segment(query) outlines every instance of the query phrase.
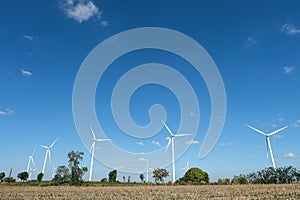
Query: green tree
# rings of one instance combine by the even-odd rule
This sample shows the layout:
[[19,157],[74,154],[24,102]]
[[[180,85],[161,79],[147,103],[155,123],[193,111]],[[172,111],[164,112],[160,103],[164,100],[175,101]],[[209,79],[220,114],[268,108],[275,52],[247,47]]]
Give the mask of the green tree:
[[165,180],[163,179],[169,176],[169,172],[165,169],[161,168],[156,168],[158,169],[154,169],[153,174],[153,178],[154,178],[156,183],[161,182],[162,182]]
[[9,182],[7,183],[12,182],[17,182],[15,181],[17,180],[12,177],[7,177],[2,180],[5,182]]
[[233,180],[232,181],[233,184],[248,184],[249,182],[246,176],[247,175],[242,174],[238,176],[234,176]]
[[37,177],[37,181],[40,181],[38,182],[42,181],[44,174],[42,172],[38,174]]
[[77,152],[72,151],[68,153],[68,159],[69,157],[68,165],[71,171],[71,184],[75,185],[79,185],[83,183],[82,177],[87,171],[88,170],[87,167],[80,167],[79,165],[81,160],[82,162],[84,153],[76,151]]
[[110,171],[108,175],[109,177],[109,182],[116,182],[117,180],[116,181],[117,177],[117,170],[112,170],[114,171]]
[[71,178],[71,176],[69,168],[63,165],[64,166],[59,166],[56,171],[56,173],[53,179],[53,181],[58,181],[56,182],[63,183],[70,182]]
[[179,179],[179,183],[184,183],[201,184],[208,184],[209,182],[209,177],[207,172],[201,170],[201,169],[194,167],[195,168],[190,168],[185,174],[182,178]]
[[25,180],[26,182],[29,176],[28,172],[24,171],[26,172],[22,172],[17,175],[17,176],[20,180],[24,182]]
[[103,178],[99,181],[102,182],[107,182],[109,180],[107,178]]
[[123,182],[127,181],[126,180],[126,177],[124,175],[123,177]]
[[130,183],[131,176],[128,176],[128,183]]
[[3,182],[3,180],[5,176],[5,172],[1,172],[0,175],[0,182]]
[[143,173],[139,175],[141,176],[139,176],[141,180],[141,182],[144,182],[144,174]]

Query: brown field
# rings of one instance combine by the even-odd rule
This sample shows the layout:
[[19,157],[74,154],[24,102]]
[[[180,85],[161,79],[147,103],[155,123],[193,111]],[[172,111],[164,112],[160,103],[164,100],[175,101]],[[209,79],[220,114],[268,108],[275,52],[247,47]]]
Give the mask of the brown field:
[[48,187],[30,186],[10,186],[0,185],[0,199],[10,199],[14,200],[21,199],[29,200],[34,199],[116,199],[141,199],[145,200],[150,199],[160,200],[165,199],[220,199],[300,199],[300,184],[291,184],[289,185],[230,185],[218,186],[214,185],[192,186],[120,186],[122,187],[110,186],[105,187],[97,186],[83,186],[79,187],[73,186],[52,186]]

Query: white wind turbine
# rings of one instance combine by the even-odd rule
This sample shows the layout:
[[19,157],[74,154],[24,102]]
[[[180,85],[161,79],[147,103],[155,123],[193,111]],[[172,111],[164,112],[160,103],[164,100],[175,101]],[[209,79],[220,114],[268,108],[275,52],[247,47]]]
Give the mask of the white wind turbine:
[[97,140],[98,142],[109,141],[112,139],[97,139],[91,126],[90,128],[91,132],[93,136],[93,142],[91,146],[90,151],[92,154],[90,166],[90,172],[89,181],[91,181],[92,177],[93,164],[94,156],[95,148]]
[[181,170],[184,170],[186,172],[189,168],[189,160],[188,160],[185,167],[181,168]]
[[51,155],[51,149],[57,141],[58,139],[58,138],[49,146],[42,145],[40,146],[46,149],[46,151],[43,167],[42,172],[44,175],[45,171],[45,170],[47,158],[49,156],[50,163],[52,164]]
[[30,169],[31,163],[34,165],[36,165],[34,163],[34,159],[33,158],[36,148],[36,146],[33,151],[33,152],[29,157],[27,168],[26,172],[27,171],[28,174]]
[[175,149],[174,151],[175,146],[174,145],[174,138],[176,137],[189,136],[193,134],[173,134],[169,128],[164,121],[162,121],[164,125],[170,134],[171,138],[170,136],[169,141],[166,148],[165,152],[166,152],[170,145],[171,143],[172,145],[172,173],[173,179],[172,177],[172,181],[174,184],[176,180],[175,171],[175,162],[174,153]]
[[29,167],[28,176],[29,174],[28,179],[29,180],[31,180],[32,173],[38,169],[39,168],[33,168]]
[[149,181],[149,170],[153,170],[153,169],[149,167],[149,163],[148,159],[142,158],[138,159],[143,162],[146,162],[146,167],[142,172],[142,173],[146,171],[146,183],[150,182]]
[[277,130],[274,131],[268,134],[264,133],[264,132],[257,129],[251,126],[246,124],[246,126],[263,135],[266,137],[266,141],[267,155],[267,159],[268,157],[268,149],[270,152],[272,164],[274,169],[276,170],[276,167],[274,159],[272,150],[270,141],[269,136],[275,135],[277,133],[287,128],[289,126],[286,126]]

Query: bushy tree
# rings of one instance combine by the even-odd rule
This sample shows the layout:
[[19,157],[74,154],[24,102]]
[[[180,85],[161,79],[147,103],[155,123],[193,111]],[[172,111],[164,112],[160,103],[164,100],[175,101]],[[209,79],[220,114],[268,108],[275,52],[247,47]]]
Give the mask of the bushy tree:
[[156,183],[160,182],[164,182],[164,178],[165,178],[169,176],[169,172],[165,169],[161,168],[156,168],[158,169],[154,169],[153,174],[153,178],[154,178]]
[[107,182],[109,180],[107,178],[103,178],[99,181],[102,182]]
[[22,172],[17,175],[17,176],[20,180],[24,182],[25,180],[26,182],[29,176],[28,172],[24,171],[26,172]]
[[5,172],[1,172],[0,175],[0,182],[3,182],[3,180],[5,176]]
[[231,184],[248,184],[249,182],[246,176],[247,175],[242,174],[238,176],[234,176],[234,177],[231,182],[233,183]]
[[109,177],[109,182],[116,182],[117,180],[116,181],[117,177],[117,170],[112,170],[114,171],[110,171],[108,175]]
[[208,184],[209,182],[209,177],[207,172],[203,171],[200,169],[196,167],[192,168],[190,168],[185,174],[182,178],[180,178],[178,182],[181,184],[191,183],[192,184]]
[[141,176],[139,176],[141,180],[141,182],[144,182],[144,174],[143,173],[139,175]]
[[5,182],[10,183],[13,182],[17,182],[15,181],[17,180],[12,177],[7,177],[2,180]]
[[40,181],[38,182],[42,181],[44,174],[42,172],[38,174],[37,177],[37,181]]
[[79,165],[81,160],[82,162],[84,153],[76,151],[77,152],[72,151],[68,153],[68,157],[69,159],[68,164],[71,171],[71,184],[75,185],[79,185],[83,183],[82,177],[87,171],[88,170],[87,167],[80,167]]
[[63,165],[64,166],[59,166],[56,171],[56,173],[53,179],[53,181],[58,181],[56,182],[63,183],[70,182],[71,178],[71,174],[69,168]]
[[217,184],[220,185],[229,185],[231,182],[229,178],[224,178],[226,179],[218,179]]

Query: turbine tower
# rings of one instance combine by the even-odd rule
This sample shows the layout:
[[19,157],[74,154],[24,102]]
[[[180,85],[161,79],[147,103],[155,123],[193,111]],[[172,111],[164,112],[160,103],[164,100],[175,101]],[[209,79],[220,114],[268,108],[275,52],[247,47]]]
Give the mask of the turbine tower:
[[175,172],[175,162],[174,153],[175,149],[173,148],[175,148],[174,143],[174,138],[177,137],[189,136],[193,134],[173,134],[169,128],[164,121],[162,121],[164,125],[168,131],[171,137],[170,136],[169,141],[166,148],[165,152],[167,151],[171,143],[172,145],[172,174],[173,178],[172,179],[172,183],[175,183],[176,179]]
[[96,144],[97,140],[98,142],[109,141],[112,139],[97,139],[91,126],[90,128],[93,138],[92,140],[93,142],[91,146],[90,151],[92,154],[90,166],[90,170],[89,181],[91,181],[92,177],[93,166],[94,154]]
[[251,126],[246,124],[246,126],[259,133],[265,136],[266,137],[266,141],[267,155],[268,158],[268,151],[269,149],[272,163],[274,170],[276,170],[276,167],[273,154],[271,145],[269,136],[275,135],[277,133],[287,128],[289,126],[286,126],[277,130],[274,131],[268,134],[267,134],[262,131],[255,128]]
[[47,158],[49,156],[50,163],[52,164],[51,155],[51,149],[57,141],[58,139],[58,138],[49,146],[42,145],[40,146],[46,149],[46,151],[43,167],[42,172],[44,175],[45,171],[45,170]]
[[27,168],[26,172],[27,171],[28,174],[30,169],[31,163],[34,165],[36,165],[34,163],[34,159],[33,158],[36,148],[36,146],[33,151],[33,152],[29,157]]

